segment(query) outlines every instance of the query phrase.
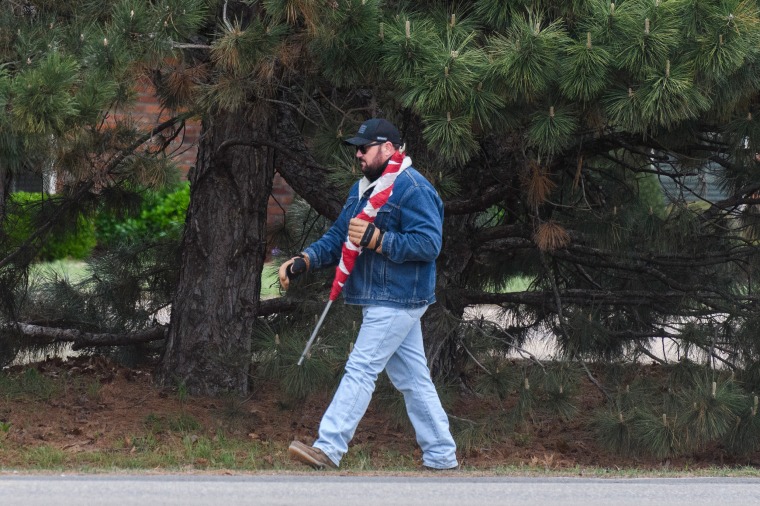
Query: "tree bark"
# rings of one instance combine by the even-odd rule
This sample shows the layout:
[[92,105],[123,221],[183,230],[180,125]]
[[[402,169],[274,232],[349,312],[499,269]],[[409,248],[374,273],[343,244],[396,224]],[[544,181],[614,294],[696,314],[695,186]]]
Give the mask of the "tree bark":
[[278,153],[278,159],[277,170],[294,191],[310,205],[321,215],[333,220],[337,219],[347,196],[330,183],[328,170],[317,164],[304,141],[303,136],[295,122],[292,111],[288,106],[280,105],[278,112],[278,142],[288,149],[288,153]]
[[4,232],[4,225],[5,221],[8,197],[9,196],[12,182],[12,172],[0,164],[0,224],[3,224],[2,230],[0,230],[0,237]]
[[251,337],[260,297],[261,274],[266,254],[266,222],[268,198],[271,192],[274,171],[273,148],[254,143],[220,147],[227,139],[270,139],[275,136],[274,114],[251,107],[238,113],[217,112],[203,122],[196,168],[190,173],[191,193],[182,245],[180,277],[173,305],[167,343],[159,373],[159,381],[166,385],[183,384],[192,395],[217,395],[228,392],[244,395],[249,391],[249,372],[251,361]]
[[429,308],[423,318],[422,323],[426,355],[431,372],[434,377],[446,376],[454,369],[458,356],[458,327],[466,306],[462,300],[449,296],[449,291],[461,283],[461,276],[472,259],[472,253],[467,243],[470,217],[465,216],[447,216],[444,222],[444,245],[436,264],[437,273],[436,282],[436,294],[437,302]]

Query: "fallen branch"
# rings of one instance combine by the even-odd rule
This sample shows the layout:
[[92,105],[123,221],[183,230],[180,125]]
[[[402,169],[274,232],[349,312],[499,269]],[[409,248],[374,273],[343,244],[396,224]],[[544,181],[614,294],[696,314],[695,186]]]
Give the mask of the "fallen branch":
[[136,332],[120,333],[96,333],[86,332],[75,329],[66,329],[21,323],[17,323],[8,325],[4,329],[19,332],[28,337],[47,339],[53,342],[69,342],[73,343],[72,349],[77,350],[88,347],[127,345],[154,341],[166,338],[168,325],[160,325]]
[[613,399],[612,396],[608,393],[601,383],[596,379],[588,368],[585,362],[581,360],[579,362],[585,371],[589,379],[597,388],[603,394],[604,394],[608,401],[612,403]]
[[[168,331],[168,325],[157,325],[140,331],[120,333],[103,333],[87,332],[75,329],[51,327],[19,322],[0,327],[0,332],[15,332],[27,337],[47,340],[51,343],[66,342],[73,343],[72,350],[78,350],[89,347],[118,346],[150,342],[164,339]],[[294,310],[304,300],[280,298],[263,300],[260,303],[260,316],[266,316],[284,311]]]
[[[636,350],[637,351],[647,356],[657,363],[661,365],[667,365],[667,361],[661,359],[650,352],[642,346],[641,345],[637,345]],[[664,345],[663,348],[664,350]]]

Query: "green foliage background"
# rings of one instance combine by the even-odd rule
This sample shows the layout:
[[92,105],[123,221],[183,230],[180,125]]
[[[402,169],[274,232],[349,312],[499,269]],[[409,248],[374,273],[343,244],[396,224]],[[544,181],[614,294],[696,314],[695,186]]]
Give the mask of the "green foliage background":
[[143,190],[142,195],[142,203],[137,216],[124,216],[105,210],[95,216],[95,227],[98,244],[103,248],[121,242],[137,242],[151,238],[157,239],[166,237],[178,240],[184,225],[186,213],[190,198],[189,183],[183,183],[174,188],[170,187],[162,190]]
[[[42,261],[48,261],[66,258],[85,259],[91,254],[97,242],[94,221],[81,214],[77,219],[76,226],[57,233],[47,241],[39,252],[37,258]],[[7,219],[5,230],[9,240],[16,244],[22,243],[31,233],[34,229],[35,215],[40,213],[45,205],[45,201],[49,196],[39,193],[14,192],[12,196],[9,215]]]
[[[139,242],[152,239],[156,240],[166,237],[177,241],[181,234],[189,201],[189,184],[185,183],[173,189],[169,188],[161,190],[143,190],[139,212],[135,217],[107,210],[91,216],[80,215],[75,227],[71,227],[59,233],[46,242],[36,258],[41,261],[49,261],[70,258],[79,260],[88,258],[96,248],[106,248],[118,243]],[[34,231],[34,217],[40,210],[48,196],[41,193],[13,192],[7,224],[5,230],[11,242],[20,243]]]

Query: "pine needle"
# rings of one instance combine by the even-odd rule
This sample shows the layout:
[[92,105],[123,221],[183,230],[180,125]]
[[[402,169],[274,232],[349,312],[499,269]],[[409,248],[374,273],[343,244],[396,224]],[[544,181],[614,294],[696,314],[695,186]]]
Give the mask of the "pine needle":
[[534,241],[541,251],[551,251],[563,248],[570,243],[570,238],[564,227],[553,221],[540,223],[533,236]]
[[523,178],[522,183],[526,190],[528,201],[531,206],[536,207],[545,203],[552,191],[556,188],[556,184],[552,180],[546,169],[541,166],[537,161],[531,160],[528,164],[528,171]]

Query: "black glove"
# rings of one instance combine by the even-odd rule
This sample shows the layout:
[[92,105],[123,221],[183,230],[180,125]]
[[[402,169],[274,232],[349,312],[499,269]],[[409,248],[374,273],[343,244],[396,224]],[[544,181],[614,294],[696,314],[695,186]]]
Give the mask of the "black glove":
[[303,257],[297,257],[290,266],[286,269],[286,274],[289,280],[294,280],[302,274],[307,271],[307,266],[306,262]]

